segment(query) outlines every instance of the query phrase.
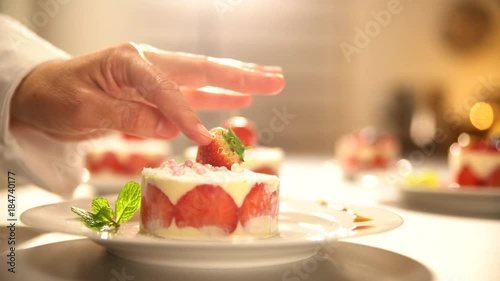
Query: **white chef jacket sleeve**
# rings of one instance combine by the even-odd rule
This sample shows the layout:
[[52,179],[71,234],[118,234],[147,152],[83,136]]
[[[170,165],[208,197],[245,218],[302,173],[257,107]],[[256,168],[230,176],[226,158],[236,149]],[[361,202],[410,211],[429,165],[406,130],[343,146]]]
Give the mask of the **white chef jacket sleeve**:
[[69,55],[58,49],[32,32],[18,22],[7,16],[0,14],[0,108],[1,112],[0,135],[0,146],[1,156],[0,160],[1,172],[6,174],[10,172],[16,174],[16,182],[23,179],[48,190],[66,196],[70,195],[81,181],[83,169],[83,151],[78,147],[83,143],[75,142],[61,142],[35,129],[28,127],[9,128],[10,110],[10,104],[12,96],[23,78],[39,65],[52,60],[67,59]]

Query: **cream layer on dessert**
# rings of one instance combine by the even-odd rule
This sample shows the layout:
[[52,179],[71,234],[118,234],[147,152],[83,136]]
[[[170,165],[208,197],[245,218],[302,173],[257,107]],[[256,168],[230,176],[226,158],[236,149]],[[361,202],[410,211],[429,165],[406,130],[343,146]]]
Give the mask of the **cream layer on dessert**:
[[486,179],[498,168],[500,168],[500,152],[474,151],[461,149],[460,151],[454,151],[454,153],[449,153],[449,168],[453,178],[455,178],[458,172],[465,166],[469,167],[474,174],[481,179]]
[[270,216],[261,216],[249,220],[244,228],[240,223],[231,235],[226,235],[220,228],[213,226],[206,226],[201,228],[187,227],[179,228],[173,222],[169,227],[165,228],[158,224],[156,225],[152,225],[150,230],[146,231],[156,236],[184,240],[208,240],[228,240],[242,240],[263,239],[275,236],[278,232],[278,221]]
[[[142,173],[142,188],[143,194],[147,194],[149,188],[155,187],[170,200],[173,209],[177,208],[180,200],[187,194],[191,192],[201,185],[208,185],[220,187],[235,203],[237,210],[231,215],[238,217],[236,228],[229,233],[215,225],[205,225],[201,227],[192,227],[184,225],[179,226],[174,215],[169,225],[165,227],[165,222],[160,219],[141,218],[141,229],[146,232],[158,236],[180,239],[230,239],[267,238],[277,234],[278,228],[277,211],[275,215],[265,213],[248,218],[243,223],[240,219],[240,213],[246,198],[256,185],[261,185],[264,194],[269,198],[275,195],[276,201],[272,201],[275,206],[274,210],[278,211],[279,199],[279,179],[275,176],[255,173],[236,164],[229,170],[224,167],[214,167],[208,164],[204,165],[187,160],[185,164],[178,164],[170,159],[159,168],[145,168]],[[158,217],[158,214],[152,214],[151,217]],[[174,214],[180,210],[171,210]],[[146,219],[147,223],[142,222]]]

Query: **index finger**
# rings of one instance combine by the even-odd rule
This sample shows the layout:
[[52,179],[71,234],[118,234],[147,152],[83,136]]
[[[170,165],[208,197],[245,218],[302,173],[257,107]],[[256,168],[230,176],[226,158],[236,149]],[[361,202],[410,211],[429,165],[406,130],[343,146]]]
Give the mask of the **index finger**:
[[262,66],[230,59],[225,59],[182,53],[174,53],[147,48],[144,53],[147,59],[154,65],[158,67],[164,72],[168,73],[169,77],[181,86],[185,86],[194,88],[198,87],[209,86],[219,87],[246,94],[250,94],[271,95],[279,93],[284,87],[284,81],[282,69],[276,66]]
[[[112,75],[106,80],[113,81],[120,87],[122,86],[135,88],[147,101],[155,105],[162,114],[189,138],[199,144],[204,145],[208,144],[212,140],[212,136],[204,126],[191,108],[181,92],[178,85],[167,77],[154,66],[149,64],[141,58],[138,58],[135,53],[131,53],[123,52],[111,57],[107,61],[107,71],[103,72]],[[160,122],[156,132],[160,135],[166,126]],[[127,44],[126,48],[130,48]]]

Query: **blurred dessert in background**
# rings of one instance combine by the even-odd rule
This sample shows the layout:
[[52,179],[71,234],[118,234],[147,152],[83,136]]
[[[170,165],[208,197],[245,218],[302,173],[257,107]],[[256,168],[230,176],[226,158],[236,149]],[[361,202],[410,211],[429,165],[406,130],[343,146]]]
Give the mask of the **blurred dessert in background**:
[[478,187],[482,186],[495,187],[500,187],[500,134],[494,137],[474,139],[469,135],[464,133],[459,136],[458,141],[450,146],[448,159],[449,169],[451,174],[452,180],[461,186],[465,186]]
[[389,134],[382,134],[378,132],[373,128],[369,127],[361,130],[355,133],[342,136],[335,142],[334,156],[346,175],[351,175],[362,171],[375,170],[384,170],[393,166],[400,157],[401,153],[400,143],[397,137]]
[[[281,148],[260,146],[258,144],[257,131],[255,125],[245,117],[237,116],[238,117],[233,117],[224,122],[223,127],[228,128],[230,125],[234,132],[242,141],[245,147],[250,147],[245,150],[245,160],[240,166],[253,172],[279,176],[284,157],[284,152]],[[185,159],[194,161],[196,158],[198,146],[191,146],[185,149],[184,154]]]
[[145,167],[159,167],[171,154],[171,148],[170,143],[164,140],[152,139],[145,139],[130,135],[117,133],[92,142],[93,146],[86,156],[86,166],[90,173],[92,179],[105,176],[127,176],[129,180],[135,178],[140,178],[141,172]]

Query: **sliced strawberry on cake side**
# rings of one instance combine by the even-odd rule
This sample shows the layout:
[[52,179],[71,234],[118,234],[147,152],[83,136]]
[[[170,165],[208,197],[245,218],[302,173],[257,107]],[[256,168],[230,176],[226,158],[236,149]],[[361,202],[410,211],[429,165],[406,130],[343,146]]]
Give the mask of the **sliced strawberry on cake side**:
[[250,220],[254,218],[268,216],[274,219],[278,216],[279,208],[279,201],[278,199],[279,195],[277,190],[270,191],[265,183],[256,183],[251,190],[246,196],[241,207],[240,212],[240,221],[244,228]]
[[177,201],[174,213],[175,222],[178,228],[192,227],[209,234],[213,234],[217,235],[221,234],[226,235],[233,233],[237,226],[238,220],[238,207],[233,199],[221,186],[209,184],[200,184],[185,194]]
[[279,173],[272,168],[268,166],[261,166],[257,168],[255,168],[252,170],[256,173],[259,173],[271,175],[279,176]]
[[468,166],[464,166],[460,171],[457,176],[457,182],[462,186],[469,186],[473,187],[474,186],[476,187],[481,185],[481,181],[479,179]]
[[210,131],[213,136],[213,140],[210,144],[198,147],[196,162],[203,164],[209,164],[213,166],[223,166],[230,169],[233,164],[239,164],[243,162],[245,149],[241,141],[231,128],[226,129],[218,127],[211,130]]
[[154,227],[151,223],[156,223],[158,227],[166,227],[170,226],[173,218],[174,210],[174,206],[168,197],[159,188],[152,184],[148,184],[146,188],[146,192],[141,199],[141,223],[150,227]]
[[493,187],[500,187],[500,168],[497,168],[488,178],[486,182],[486,186]]
[[122,166],[116,154],[108,151],[103,154],[101,160],[101,169],[103,170],[107,170],[111,172],[118,173],[122,173]]

